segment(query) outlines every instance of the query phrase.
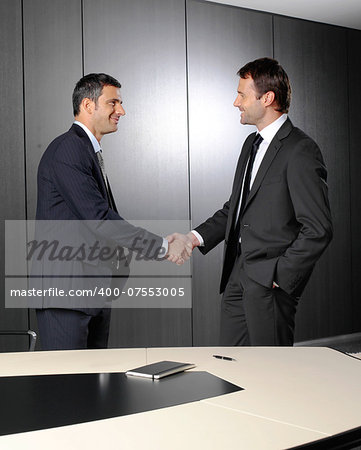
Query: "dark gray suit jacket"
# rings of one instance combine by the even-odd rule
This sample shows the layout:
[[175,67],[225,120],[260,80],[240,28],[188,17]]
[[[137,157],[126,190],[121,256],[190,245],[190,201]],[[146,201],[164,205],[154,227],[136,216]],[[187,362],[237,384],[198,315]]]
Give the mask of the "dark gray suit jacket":
[[[300,296],[310,276],[314,266],[332,238],[332,224],[327,192],[327,173],[320,150],[315,142],[287,119],[275,136],[268,148],[254,181],[241,218],[241,249],[245,270],[248,276],[263,286],[271,288],[274,280],[286,292],[296,297]],[[225,239],[224,260],[220,291],[223,292],[228,281],[237,254],[237,240],[231,239],[234,227],[241,187],[245,169],[255,135],[253,132],[245,141],[238,163],[230,198],[219,211],[195,229],[203,237],[205,245],[199,248],[204,255]]]
[[[127,276],[129,272],[126,259],[121,255],[120,265],[114,259],[108,261],[104,258],[83,258],[84,251],[80,247],[87,250],[96,244],[101,248],[126,248],[144,255],[149,259],[158,258],[163,242],[162,238],[142,228],[134,226],[122,218],[115,210],[110,208],[110,202],[101,170],[91,142],[84,130],[74,123],[69,131],[58,137],[48,146],[41,159],[38,170],[38,193],[36,218],[38,223],[37,230],[37,237],[39,241],[46,239],[48,241],[61,240],[60,245],[66,255],[66,247],[74,249],[78,247],[79,251],[76,258],[33,258],[32,275],[45,275],[37,281],[38,287],[44,289],[57,285],[64,289],[79,288],[109,287],[112,281],[111,276],[115,274]],[[73,305],[76,299],[67,297],[57,298],[46,294],[38,307],[59,307],[79,309],[83,306],[102,306],[107,298],[99,295],[96,301],[89,297],[85,305]],[[48,277],[60,277],[57,281]]]

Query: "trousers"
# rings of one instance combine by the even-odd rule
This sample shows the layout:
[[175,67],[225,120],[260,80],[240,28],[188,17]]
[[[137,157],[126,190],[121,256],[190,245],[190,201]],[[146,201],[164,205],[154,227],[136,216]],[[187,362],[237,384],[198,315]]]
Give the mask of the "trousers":
[[295,318],[298,300],[288,294],[280,288],[268,288],[249,278],[244,270],[242,254],[237,257],[222,298],[221,307],[220,341],[222,346],[293,346],[294,340]]

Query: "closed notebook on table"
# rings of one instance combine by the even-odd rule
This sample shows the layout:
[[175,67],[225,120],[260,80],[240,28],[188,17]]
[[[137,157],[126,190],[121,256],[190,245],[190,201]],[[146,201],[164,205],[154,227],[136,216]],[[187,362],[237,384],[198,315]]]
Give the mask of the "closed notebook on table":
[[159,362],[143,366],[127,371],[126,375],[136,376],[154,379],[158,379],[177,373],[181,372],[188,369],[194,368],[196,364],[190,363],[185,363],[170,361],[161,361]]

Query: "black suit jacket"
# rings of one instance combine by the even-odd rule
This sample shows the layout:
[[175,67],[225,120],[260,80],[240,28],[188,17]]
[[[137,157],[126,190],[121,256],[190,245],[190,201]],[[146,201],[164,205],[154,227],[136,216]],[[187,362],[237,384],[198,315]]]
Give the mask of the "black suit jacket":
[[[315,142],[287,119],[275,136],[267,150],[249,194],[241,219],[241,249],[245,271],[249,277],[264,286],[271,288],[274,280],[289,294],[297,297],[301,295],[315,264],[332,238],[332,224],[327,192],[327,173],[320,150]],[[223,292],[228,281],[237,253],[237,240],[232,239],[241,187],[245,169],[255,135],[253,132],[245,141],[237,166],[231,195],[229,201],[209,219],[195,229],[203,237],[205,245],[199,248],[204,255],[225,239],[224,260],[220,291]]]
[[[127,276],[129,272],[128,262],[122,251],[122,247],[141,253],[150,259],[158,257],[163,243],[162,238],[142,228],[131,225],[118,214],[115,210],[111,209],[107,191],[101,170],[91,142],[84,130],[74,123],[69,131],[58,137],[48,146],[41,159],[38,170],[38,191],[36,216],[37,222],[37,238],[39,243],[45,239],[52,242],[60,241],[59,247],[64,249],[62,256],[66,255],[67,247],[72,248],[74,253],[78,247],[77,257],[49,258],[52,247],[41,259],[37,258],[42,247],[38,249],[33,260],[32,275],[45,275],[38,283],[38,287],[45,289],[54,285],[55,281],[48,277],[59,277],[58,284],[64,289],[90,287],[92,277],[100,277],[95,283],[101,283],[100,287],[106,288],[110,286],[112,274]],[[85,305],[74,305],[75,299],[67,297],[59,299],[45,294],[42,300],[42,307],[73,307],[80,310],[82,306],[89,306],[90,297]],[[101,248],[109,248],[109,254],[114,254],[112,258],[103,257],[89,258],[89,248],[95,245]],[[90,306],[103,306],[107,297],[98,296],[96,305],[93,298]],[[120,262],[116,262],[115,249],[120,250]],[[59,249],[55,254],[59,255]]]

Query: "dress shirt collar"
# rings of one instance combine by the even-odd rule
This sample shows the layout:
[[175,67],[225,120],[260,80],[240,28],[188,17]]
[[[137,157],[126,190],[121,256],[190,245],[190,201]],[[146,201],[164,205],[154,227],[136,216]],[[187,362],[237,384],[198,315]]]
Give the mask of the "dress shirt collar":
[[89,129],[82,123],[78,121],[74,121],[74,125],[75,124],[79,126],[85,131],[89,138],[93,146],[95,153],[96,153],[102,150],[98,141]]
[[260,131],[261,132],[258,131],[261,135],[264,141],[270,144],[276,134],[287,119],[287,114],[282,114],[280,117]]

